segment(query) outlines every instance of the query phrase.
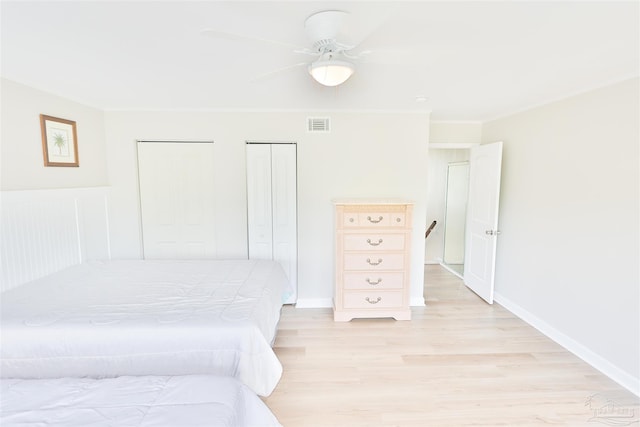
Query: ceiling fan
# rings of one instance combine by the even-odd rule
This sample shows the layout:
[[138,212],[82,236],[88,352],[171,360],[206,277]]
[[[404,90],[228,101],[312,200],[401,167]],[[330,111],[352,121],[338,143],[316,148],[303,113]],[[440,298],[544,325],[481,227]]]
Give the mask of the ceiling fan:
[[355,71],[354,61],[364,54],[355,55],[350,53],[356,46],[344,44],[337,39],[348,13],[343,11],[331,10],[316,13],[308,17],[305,22],[305,30],[309,39],[313,41],[312,48],[302,51],[308,54],[317,56],[316,60],[309,64],[308,69],[312,77],[318,82],[326,86],[336,86],[345,82]]
[[308,55],[316,58],[310,62],[302,62],[284,67],[261,75],[258,79],[263,78],[293,68],[306,66],[311,76],[319,83],[325,86],[336,86],[342,84],[352,76],[355,71],[355,62],[371,52],[367,50],[356,53],[352,53],[357,46],[344,43],[338,39],[345,28],[345,22],[350,13],[338,10],[325,10],[313,14],[306,19],[304,24],[305,32],[311,42],[311,47],[300,48],[289,43],[272,40],[217,31],[212,29],[201,30],[204,34],[222,38],[270,43],[294,48],[293,53]]

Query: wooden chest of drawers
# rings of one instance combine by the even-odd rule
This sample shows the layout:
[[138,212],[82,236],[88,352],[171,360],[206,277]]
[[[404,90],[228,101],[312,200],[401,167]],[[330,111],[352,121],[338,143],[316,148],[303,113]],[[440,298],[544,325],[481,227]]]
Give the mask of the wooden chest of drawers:
[[410,320],[411,314],[409,306],[411,228],[413,204],[407,201],[388,200],[348,201],[334,201],[336,218],[336,243],[334,317],[334,321],[348,321],[354,318],[367,318],[392,317],[398,320]]

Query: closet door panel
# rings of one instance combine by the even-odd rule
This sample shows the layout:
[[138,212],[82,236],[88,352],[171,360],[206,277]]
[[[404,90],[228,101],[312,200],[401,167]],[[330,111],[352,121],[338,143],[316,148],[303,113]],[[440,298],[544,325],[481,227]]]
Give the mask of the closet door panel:
[[216,258],[216,247],[214,221],[215,207],[214,200],[213,143],[196,143],[138,142],[138,159],[144,259],[169,259]]
[[272,144],[271,148],[272,152],[272,174],[273,228],[273,259],[279,262],[287,274],[295,289],[297,274],[297,223],[296,146],[292,144]]
[[271,150],[269,144],[249,144],[247,148],[247,206],[249,245],[249,259],[273,259],[272,203],[271,198],[272,187],[271,168]]
[[247,172],[248,242],[250,259],[271,259],[279,262],[287,275],[293,291],[286,302],[293,303],[297,300],[297,215],[296,150],[295,144],[249,143],[247,147]]

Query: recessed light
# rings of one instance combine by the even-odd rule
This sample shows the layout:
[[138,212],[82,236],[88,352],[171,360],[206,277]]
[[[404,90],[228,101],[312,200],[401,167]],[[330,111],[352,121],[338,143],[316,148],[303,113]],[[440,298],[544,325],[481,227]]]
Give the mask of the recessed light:
[[425,96],[416,96],[415,98],[415,102],[422,103],[427,101],[429,99]]

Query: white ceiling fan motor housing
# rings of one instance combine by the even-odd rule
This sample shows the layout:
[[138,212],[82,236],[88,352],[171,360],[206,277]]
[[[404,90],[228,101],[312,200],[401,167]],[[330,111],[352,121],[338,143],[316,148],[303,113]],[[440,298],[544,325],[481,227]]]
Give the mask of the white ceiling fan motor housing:
[[314,45],[319,42],[320,45],[325,45],[328,40],[335,42],[343,26],[344,20],[349,14],[347,12],[336,10],[329,10],[315,13],[307,18],[305,22],[305,30],[308,37]]

